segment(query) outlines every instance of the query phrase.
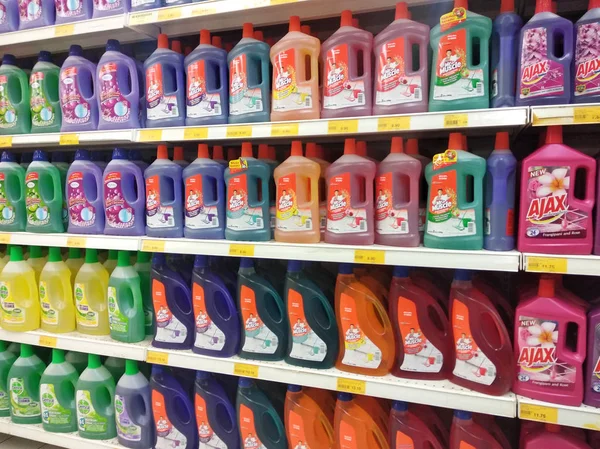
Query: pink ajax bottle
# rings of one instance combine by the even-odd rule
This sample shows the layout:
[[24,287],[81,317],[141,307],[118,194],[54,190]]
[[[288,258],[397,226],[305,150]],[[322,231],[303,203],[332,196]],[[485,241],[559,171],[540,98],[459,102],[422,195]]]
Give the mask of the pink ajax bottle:
[[580,439],[561,430],[561,426],[550,424],[546,424],[544,428],[531,433],[524,439],[524,443],[521,449],[536,449],[540,448],[549,449],[591,449],[591,446],[590,446]]

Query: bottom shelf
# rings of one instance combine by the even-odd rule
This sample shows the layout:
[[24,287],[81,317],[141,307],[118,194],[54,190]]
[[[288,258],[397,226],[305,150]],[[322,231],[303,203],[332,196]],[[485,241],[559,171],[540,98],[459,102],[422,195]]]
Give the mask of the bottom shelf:
[[582,405],[578,407],[566,406],[536,400],[521,396],[517,396],[518,404],[518,418],[526,420],[535,421],[585,429],[596,430],[600,430],[600,408],[591,407],[586,405]]

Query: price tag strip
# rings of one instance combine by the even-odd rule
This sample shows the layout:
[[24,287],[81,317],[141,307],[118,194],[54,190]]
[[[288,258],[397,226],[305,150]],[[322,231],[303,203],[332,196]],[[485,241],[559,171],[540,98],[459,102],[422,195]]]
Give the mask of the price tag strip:
[[524,403],[519,402],[519,418],[527,420],[535,421],[553,424],[558,424],[558,408]]
[[526,271],[544,273],[555,273],[566,274],[568,271],[568,259],[564,258],[552,257],[526,256]]

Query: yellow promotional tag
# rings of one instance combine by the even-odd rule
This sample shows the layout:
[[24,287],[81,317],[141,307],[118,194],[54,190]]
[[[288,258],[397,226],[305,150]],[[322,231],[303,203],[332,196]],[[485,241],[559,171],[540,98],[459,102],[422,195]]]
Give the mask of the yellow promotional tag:
[[540,257],[538,256],[526,256],[526,271],[532,272],[551,273],[560,273],[564,274],[568,272],[568,260],[564,258]]
[[328,122],[328,134],[350,134],[358,132],[358,120],[353,119],[351,120],[333,120]]
[[160,129],[147,129],[145,130],[141,130],[139,136],[139,141],[142,142],[157,142],[162,140],[162,130]]
[[237,138],[252,137],[252,126],[227,126],[226,137],[229,138]]
[[337,378],[337,383],[336,387],[337,391],[363,395],[366,394],[366,381],[348,379],[344,378]]
[[59,138],[59,144],[62,145],[78,145],[79,143],[79,135],[77,134],[61,134]]
[[537,421],[546,423],[557,424],[558,422],[558,409],[553,407],[534,405],[523,403],[519,403],[519,418],[526,420]]
[[386,117],[378,119],[378,132],[392,131],[409,130],[411,125],[411,116],[402,116],[400,117]]
[[199,140],[206,139],[208,136],[208,128],[185,128],[184,131],[184,140]]
[[43,335],[39,337],[39,346],[54,348],[57,346],[57,337],[51,336],[47,336]]
[[444,116],[444,128],[463,128],[468,126],[468,114],[448,114]]
[[212,7],[202,6],[194,6],[191,11],[191,16],[193,17],[210,15],[218,13],[217,12],[216,8]]
[[146,360],[148,363],[164,365],[168,365],[169,354],[167,353],[158,352],[154,351],[148,351],[147,353]]
[[246,257],[254,257],[254,252],[255,246],[250,244],[230,244],[229,251],[229,256]]
[[600,123],[600,107],[583,107],[579,108],[575,108],[574,113],[574,124],[581,124]]
[[83,237],[69,237],[67,240],[67,245],[65,246],[72,248],[84,248],[86,247],[87,239]]
[[142,251],[145,252],[164,252],[165,250],[165,246],[166,242],[165,241],[157,240],[149,240],[145,239],[143,240],[142,241]]
[[74,24],[65,24],[63,25],[55,26],[54,33],[54,37],[60,37],[69,36],[74,34],[74,28],[75,28]]
[[150,23],[154,21],[154,15],[155,11],[151,11],[147,12],[140,12],[129,15],[129,25],[132,26],[146,24]]
[[11,136],[0,136],[0,148],[8,148],[12,147],[12,143],[13,137]]
[[233,375],[244,377],[258,378],[259,370],[259,366],[252,365],[248,364],[239,363],[235,363],[234,366]]
[[170,8],[162,10],[159,9],[158,14],[158,21],[160,22],[173,20],[178,19],[182,16],[182,13],[181,8],[177,7],[178,8]]
[[0,236],[0,244],[10,244],[11,238],[11,234],[7,233],[1,233]]
[[354,261],[355,263],[370,264],[378,264],[380,265],[385,264],[385,251],[381,250],[355,250]]
[[284,137],[297,136],[299,131],[299,123],[288,123],[284,124],[275,124],[271,125],[271,137]]

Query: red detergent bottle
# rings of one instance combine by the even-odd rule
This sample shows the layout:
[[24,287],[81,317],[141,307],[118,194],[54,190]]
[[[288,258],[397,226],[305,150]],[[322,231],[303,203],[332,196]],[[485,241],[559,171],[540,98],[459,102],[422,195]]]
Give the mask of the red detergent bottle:
[[448,446],[443,445],[436,437],[425,422],[408,410],[408,403],[395,400],[390,414],[389,437],[392,448],[403,449],[403,448],[422,449],[443,449]]
[[502,449],[502,446],[481,426],[473,421],[471,412],[455,410],[453,418],[450,439],[450,449]]

